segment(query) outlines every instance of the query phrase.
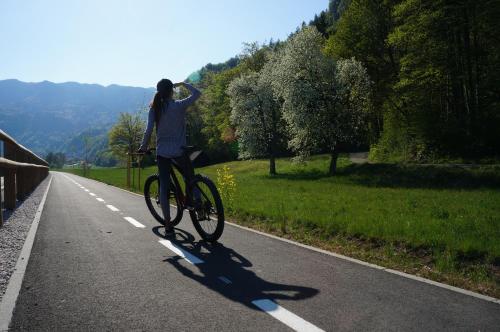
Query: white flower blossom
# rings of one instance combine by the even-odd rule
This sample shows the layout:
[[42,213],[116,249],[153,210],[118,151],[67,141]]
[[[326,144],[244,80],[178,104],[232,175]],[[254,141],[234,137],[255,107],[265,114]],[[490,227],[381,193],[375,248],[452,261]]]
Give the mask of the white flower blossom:
[[333,153],[339,143],[356,143],[364,129],[364,118],[369,105],[369,98],[370,84],[367,73],[362,64],[354,59],[335,61],[322,53],[323,38],[315,27],[305,27],[288,41],[281,53],[280,59],[272,85],[276,93],[283,101],[283,117],[287,124],[291,138],[288,146],[300,156],[306,156],[313,152],[327,149]]

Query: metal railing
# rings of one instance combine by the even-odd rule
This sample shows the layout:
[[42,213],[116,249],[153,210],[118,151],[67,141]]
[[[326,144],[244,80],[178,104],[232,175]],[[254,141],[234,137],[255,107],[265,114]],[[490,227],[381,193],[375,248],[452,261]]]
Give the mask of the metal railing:
[[[0,142],[3,142],[3,156],[0,156],[0,177],[4,177],[4,186],[5,200],[2,199],[2,192],[0,189],[0,204],[5,201],[5,208],[12,210],[16,207],[16,200],[23,200],[48,174],[49,170],[48,163],[44,160],[23,146],[19,144],[10,136],[0,129]],[[0,205],[0,228],[3,224],[3,207]]]

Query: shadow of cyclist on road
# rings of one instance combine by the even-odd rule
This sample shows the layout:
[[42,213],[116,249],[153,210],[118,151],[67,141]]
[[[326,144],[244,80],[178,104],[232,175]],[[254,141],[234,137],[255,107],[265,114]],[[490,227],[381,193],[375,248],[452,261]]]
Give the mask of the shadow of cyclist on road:
[[[292,300],[296,301],[305,299],[315,296],[319,291],[314,288],[270,282],[263,279],[250,269],[253,265],[250,261],[234,250],[219,243],[213,244],[202,241],[196,241],[193,235],[183,230],[176,228],[176,239],[171,239],[172,243],[203,260],[203,263],[192,265],[184,261],[181,257],[177,256],[164,260],[171,264],[182,274],[219,293],[232,301],[239,302],[252,309],[258,310],[251,302],[259,299],[282,300]],[[160,227],[154,227],[153,231],[157,236],[164,237],[159,231]]]

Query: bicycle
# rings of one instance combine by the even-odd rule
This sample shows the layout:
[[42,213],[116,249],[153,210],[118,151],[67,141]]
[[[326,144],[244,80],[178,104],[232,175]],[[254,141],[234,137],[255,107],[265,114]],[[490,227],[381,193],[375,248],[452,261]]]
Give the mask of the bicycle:
[[[184,183],[184,189],[176,174],[176,171],[182,175],[182,171],[173,162],[170,174],[170,189],[168,197],[169,205],[175,209],[170,209],[170,218],[172,226],[178,225],[182,219],[184,209],[188,210],[195,229],[204,240],[210,242],[216,242],[222,234],[224,227],[224,209],[220,195],[215,185],[207,176],[200,174],[196,174],[189,184]],[[158,174],[153,174],[146,179],[144,186],[144,194],[147,206],[152,215],[160,224],[165,225],[160,202],[160,179]],[[195,202],[193,198],[193,194],[194,188],[200,192],[199,202]],[[187,154],[193,147],[189,147],[183,152]],[[150,153],[156,149],[151,149],[146,153]]]

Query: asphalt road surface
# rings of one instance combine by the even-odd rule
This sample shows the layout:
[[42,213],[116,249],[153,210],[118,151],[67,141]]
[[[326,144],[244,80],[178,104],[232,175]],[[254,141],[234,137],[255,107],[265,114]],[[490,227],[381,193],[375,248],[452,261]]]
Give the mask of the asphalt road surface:
[[495,303],[344,260],[228,225],[217,246],[202,243],[187,214],[176,230],[176,239],[168,242],[161,237],[163,231],[149,213],[142,197],[95,181],[61,173],[53,173],[53,179],[41,218],[24,279],[11,322],[11,330],[95,330],[284,331],[295,330],[422,331],[491,331],[500,329],[500,305]]

